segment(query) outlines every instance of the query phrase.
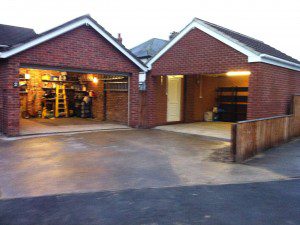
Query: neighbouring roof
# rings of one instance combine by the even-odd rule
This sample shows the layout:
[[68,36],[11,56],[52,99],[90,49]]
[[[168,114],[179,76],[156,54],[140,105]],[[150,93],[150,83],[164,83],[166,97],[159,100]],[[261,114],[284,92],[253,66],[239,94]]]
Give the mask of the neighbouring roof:
[[13,26],[8,25],[0,24],[0,50],[4,50],[9,48],[14,45],[22,43],[27,40],[37,36],[33,29],[21,27]]
[[194,18],[192,22],[187,25],[179,34],[170,41],[145,64],[151,69],[152,64],[157,60],[192,29],[197,28],[202,31],[224,43],[242,53],[248,56],[248,63],[257,62],[261,62],[295,70],[300,71],[300,61],[268,45],[263,42],[258,40],[234,31],[220,26],[197,18]]
[[168,42],[169,41],[161,39],[155,38],[153,38],[131,49],[131,52],[135,55],[140,58],[150,58],[153,56],[163,48]]
[[269,45],[268,45],[261,41],[253,38],[234,31],[215,24],[196,18],[197,20],[201,21],[210,26],[227,35],[251,48],[256,51],[263,54],[267,54],[282,59],[300,64],[300,61],[291,57]]
[[[147,66],[137,57],[129,50],[114,37],[100,25],[89,15],[85,15],[74,19],[54,28],[42,33],[33,35],[30,38],[29,34],[26,39],[22,40],[18,43],[13,43],[7,47],[0,49],[0,58],[7,58],[11,56],[42,43],[72,30],[84,25],[92,27],[95,30],[113,45],[119,50],[126,56],[141,69],[144,71],[147,71]],[[1,32],[5,33],[5,30],[3,31],[0,30],[0,34]],[[26,29],[28,28],[23,28]]]

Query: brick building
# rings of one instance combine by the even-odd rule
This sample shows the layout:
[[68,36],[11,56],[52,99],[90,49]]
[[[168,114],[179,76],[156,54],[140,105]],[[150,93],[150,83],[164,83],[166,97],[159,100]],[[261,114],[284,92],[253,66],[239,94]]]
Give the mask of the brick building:
[[[203,121],[207,112],[215,112],[214,114],[208,113],[208,119],[213,115],[213,120],[233,122],[243,120],[275,116],[289,113],[291,100],[293,95],[300,92],[300,62],[295,59],[260,41],[214,24],[196,18],[158,51],[156,51],[146,63],[148,67],[146,100],[147,114],[144,124],[148,127],[172,123]],[[139,57],[139,52],[145,54],[138,46],[131,50]]]
[[[0,25],[0,132],[10,136],[20,134],[20,122],[25,117],[37,118],[41,116],[48,118],[66,116],[65,112],[55,112],[59,107],[58,92],[61,87],[65,89],[68,101],[68,116],[81,117],[84,112],[81,105],[85,95],[91,96],[92,104],[89,110],[93,118],[103,121],[113,121],[135,127],[153,127],[159,125],[184,122],[192,122],[208,120],[233,122],[242,120],[275,116],[289,113],[292,95],[300,92],[300,62],[293,58],[260,41],[225,28],[196,18],[179,33],[173,33],[170,40],[151,39],[129,51],[122,45],[121,40],[116,39],[89,16],[82,16],[41,34],[37,34],[31,29]],[[44,99],[47,92],[56,94],[56,98]],[[142,74],[146,74],[144,82]]]
[[[0,132],[9,135],[18,135],[20,130],[21,108],[26,107],[25,112],[36,118],[43,109],[40,99],[46,91],[55,89],[61,83],[75,95],[94,90],[93,107],[94,117],[124,123],[134,127],[138,125],[138,113],[139,107],[138,94],[138,76],[140,71],[146,71],[146,66],[93,19],[87,15],[75,19],[55,28],[40,34],[36,34],[30,29],[1,25],[0,30],[1,34],[0,65]],[[26,87],[21,93],[18,82],[24,82]],[[104,84],[107,90],[104,95],[102,91]],[[67,94],[70,101],[71,96]]]

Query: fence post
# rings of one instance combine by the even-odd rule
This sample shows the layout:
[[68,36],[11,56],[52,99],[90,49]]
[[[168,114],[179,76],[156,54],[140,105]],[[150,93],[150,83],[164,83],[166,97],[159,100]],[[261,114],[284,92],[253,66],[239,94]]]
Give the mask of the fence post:
[[236,162],[236,149],[237,133],[237,124],[232,124],[231,127],[231,151],[232,157],[234,162]]

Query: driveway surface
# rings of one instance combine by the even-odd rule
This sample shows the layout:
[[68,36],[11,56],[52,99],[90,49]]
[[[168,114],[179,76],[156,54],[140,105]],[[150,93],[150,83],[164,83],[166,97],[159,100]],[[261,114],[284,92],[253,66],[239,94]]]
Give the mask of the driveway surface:
[[294,221],[300,221],[299,179],[300,175],[300,140],[296,140],[260,155],[244,164],[237,164],[230,162],[228,152],[230,143],[215,139],[158,130],[126,130],[121,131],[69,134],[11,140],[0,140],[0,224],[30,225],[35,224],[197,224],[255,224],[298,224]]
[[127,224],[131,225],[140,224],[190,224],[221,225],[298,225],[300,220],[300,195],[299,191],[300,179],[293,180],[246,184],[237,184],[210,186],[205,185],[199,186],[189,186],[162,188],[118,191],[112,192],[108,191],[92,193],[17,199],[13,199],[0,201],[0,224],[11,225],[95,225],[101,224],[110,225]]
[[85,118],[54,118],[50,119],[34,118],[29,119],[20,119],[20,134],[23,135],[44,134],[63,133],[71,132],[90,131],[113,130],[121,130],[130,129],[128,126],[116,123],[101,121],[95,119]]
[[227,122],[196,122],[192,123],[183,123],[167,125],[159,126],[155,127],[155,129],[169,131],[182,133],[199,135],[203,136],[212,137],[218,138],[222,140],[229,141],[231,140],[231,128],[233,123]]

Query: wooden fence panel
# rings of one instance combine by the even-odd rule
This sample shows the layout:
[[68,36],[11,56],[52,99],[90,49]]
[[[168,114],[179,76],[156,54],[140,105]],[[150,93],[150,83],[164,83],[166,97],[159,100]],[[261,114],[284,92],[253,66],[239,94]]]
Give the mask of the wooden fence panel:
[[294,96],[293,107],[293,115],[280,116],[276,117],[253,120],[239,122],[233,125],[232,130],[232,152],[235,158],[235,161],[241,162],[242,161],[253,156],[258,153],[272,147],[277,146],[288,141],[292,138],[300,135],[300,96]]

